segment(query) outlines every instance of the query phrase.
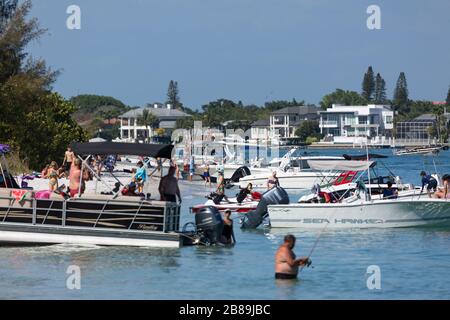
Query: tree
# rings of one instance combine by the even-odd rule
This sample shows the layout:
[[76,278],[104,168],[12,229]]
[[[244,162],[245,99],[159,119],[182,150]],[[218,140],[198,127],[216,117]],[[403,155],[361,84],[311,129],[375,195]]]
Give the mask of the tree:
[[[52,160],[61,161],[68,144],[73,141],[84,141],[87,137],[86,133],[72,118],[72,114],[76,109],[74,105],[63,99],[60,95],[51,92],[51,85],[55,80],[58,73],[50,70],[42,59],[34,60],[24,51],[30,42],[39,38],[45,31],[39,27],[37,19],[26,19],[31,7],[31,1],[25,1],[11,12],[5,9],[5,3],[14,4],[14,1],[1,1],[2,32],[0,34],[0,104],[1,108],[0,127],[0,141],[11,145],[21,158],[29,163],[32,169],[41,169],[42,165]],[[5,23],[5,11],[9,16]]]
[[178,84],[176,81],[170,80],[168,89],[167,94],[167,103],[173,105],[171,106],[175,109],[179,109],[181,105],[179,95]]
[[385,103],[387,99],[386,90],[386,86],[385,81],[381,76],[379,73],[377,73],[375,83],[375,87],[374,100],[376,104],[383,104]]
[[408,91],[406,77],[404,72],[401,72],[398,78],[394,92],[393,102],[395,106],[401,109],[403,107],[408,103],[408,97],[409,93]]
[[314,137],[318,139],[322,138],[321,137],[319,123],[316,121],[312,121],[308,120],[302,122],[299,127],[295,132],[295,135],[299,137],[302,141],[306,141],[308,137]]
[[364,75],[363,81],[362,84],[362,94],[361,92],[362,97],[368,101],[371,101],[374,93],[375,88],[375,84],[374,73],[372,67],[373,66],[369,66],[367,71]]
[[149,127],[153,129],[157,127],[159,123],[159,119],[151,112],[147,109],[144,109],[142,114],[141,117],[138,118],[138,121],[140,124],[145,126],[147,131]]
[[13,15],[17,7],[18,0],[0,0],[0,33],[3,33],[3,31],[5,27]]
[[450,107],[450,85],[449,87],[446,100],[446,105]]
[[323,109],[330,108],[332,104],[355,105],[365,105],[369,102],[365,98],[358,94],[358,92],[339,89],[337,89],[331,93],[324,96],[320,104]]

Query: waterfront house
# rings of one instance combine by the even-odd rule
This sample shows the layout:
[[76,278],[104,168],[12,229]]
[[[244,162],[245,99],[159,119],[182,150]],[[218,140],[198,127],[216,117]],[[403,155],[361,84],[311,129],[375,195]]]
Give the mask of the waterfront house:
[[291,106],[293,107],[288,107],[275,111],[270,114],[270,134],[274,137],[277,133],[280,139],[291,138],[295,137],[295,130],[299,127],[302,122],[307,120],[312,121],[318,120],[318,112],[320,108],[313,106]]
[[[436,115],[432,114],[423,114],[411,120],[407,121],[398,122],[396,125],[396,139],[397,143],[410,143],[427,145],[434,141],[430,141],[436,137],[430,133],[435,130],[436,135],[438,134],[437,129],[432,129],[437,127]],[[448,127],[450,120],[450,113],[444,113],[445,120]]]
[[346,106],[333,104],[331,108],[319,111],[319,123],[320,131],[325,137],[327,141],[331,140],[335,143],[354,143],[364,141],[373,140],[384,141],[386,137],[392,137],[393,127],[394,113],[388,105],[377,105],[373,104],[356,106]]
[[[165,135],[169,137],[176,127],[176,120],[191,116],[184,112],[172,108],[170,104],[164,105],[157,103],[145,107],[137,108],[128,111],[120,116],[120,139],[129,141],[142,140],[155,136],[155,129],[161,128],[165,130]],[[158,118],[158,124],[155,128],[143,126],[140,120],[144,110],[147,110]]]

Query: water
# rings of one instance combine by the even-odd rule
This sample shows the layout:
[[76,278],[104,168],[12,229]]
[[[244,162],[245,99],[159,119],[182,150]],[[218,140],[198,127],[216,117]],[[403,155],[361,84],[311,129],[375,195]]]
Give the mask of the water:
[[[180,249],[106,248],[95,246],[78,246],[58,245],[42,247],[0,247],[0,299],[450,299],[450,280],[448,276],[450,265],[450,229],[422,228],[367,230],[325,231],[312,257],[314,268],[304,268],[298,281],[274,281],[273,276],[273,258],[275,251],[287,232],[295,234],[298,238],[295,250],[298,255],[307,254],[315,241],[319,231],[269,229],[265,230],[241,231],[236,224],[236,235],[238,242],[234,248],[208,247],[185,247]],[[419,184],[419,171],[433,169],[432,157],[392,157],[382,160],[406,181]],[[210,190],[197,183],[195,187],[183,184],[183,222],[192,220],[187,208],[204,200],[203,196]],[[66,288],[67,268],[71,265],[78,265],[81,269],[81,290],[70,290]],[[381,290],[369,290],[366,284],[369,265],[378,265],[381,270]],[[440,173],[449,172],[450,152],[444,152],[435,159]],[[321,150],[316,153],[331,155],[338,155],[344,152],[354,154],[356,150]],[[376,150],[375,153],[389,154],[390,150]],[[299,195],[291,192],[291,198],[296,199]]]

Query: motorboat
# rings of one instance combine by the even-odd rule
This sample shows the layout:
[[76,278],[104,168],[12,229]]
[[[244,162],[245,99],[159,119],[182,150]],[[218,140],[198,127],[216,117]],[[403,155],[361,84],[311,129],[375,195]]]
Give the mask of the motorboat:
[[410,148],[402,149],[394,151],[394,154],[398,156],[411,155],[437,155],[440,151],[443,148],[439,147],[416,147],[414,148]]
[[[347,185],[340,185],[344,191],[343,195],[336,192],[338,198],[330,201],[307,201],[306,197],[300,198],[299,203],[268,205],[268,211],[271,228],[334,228],[338,229],[345,228],[372,228],[405,227],[432,225],[446,226],[450,224],[450,202],[440,199],[433,199],[423,194],[416,188],[412,186],[402,189],[398,183],[398,196],[385,199],[371,193],[372,182],[369,178],[369,184],[359,183],[360,188],[351,188]],[[325,167],[342,172],[367,172],[374,165],[374,161],[351,161],[342,161],[328,162]],[[309,160],[309,166],[317,170],[323,170],[326,164]],[[357,177],[356,181],[364,181]],[[315,193],[316,197],[320,191]]]
[[217,198],[215,194],[212,194],[207,197],[207,201],[203,204],[197,205],[191,208],[190,208],[192,213],[198,213],[202,208],[209,207],[213,207],[222,212],[226,210],[231,210],[231,212],[242,213],[246,213],[257,208],[259,202],[262,196],[258,193],[253,192],[253,193],[249,195],[243,200],[239,202],[237,197],[226,198],[229,200],[221,199],[220,202],[214,200]]

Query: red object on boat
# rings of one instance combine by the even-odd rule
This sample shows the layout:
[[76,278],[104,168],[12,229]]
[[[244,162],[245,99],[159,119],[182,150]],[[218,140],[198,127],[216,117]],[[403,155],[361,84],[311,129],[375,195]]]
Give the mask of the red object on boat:
[[252,199],[256,200],[260,200],[262,196],[261,193],[257,192],[253,192],[251,193]]
[[335,185],[339,185],[346,184],[352,182],[355,177],[356,177],[357,173],[356,171],[348,171],[340,174],[336,179],[333,184]]

